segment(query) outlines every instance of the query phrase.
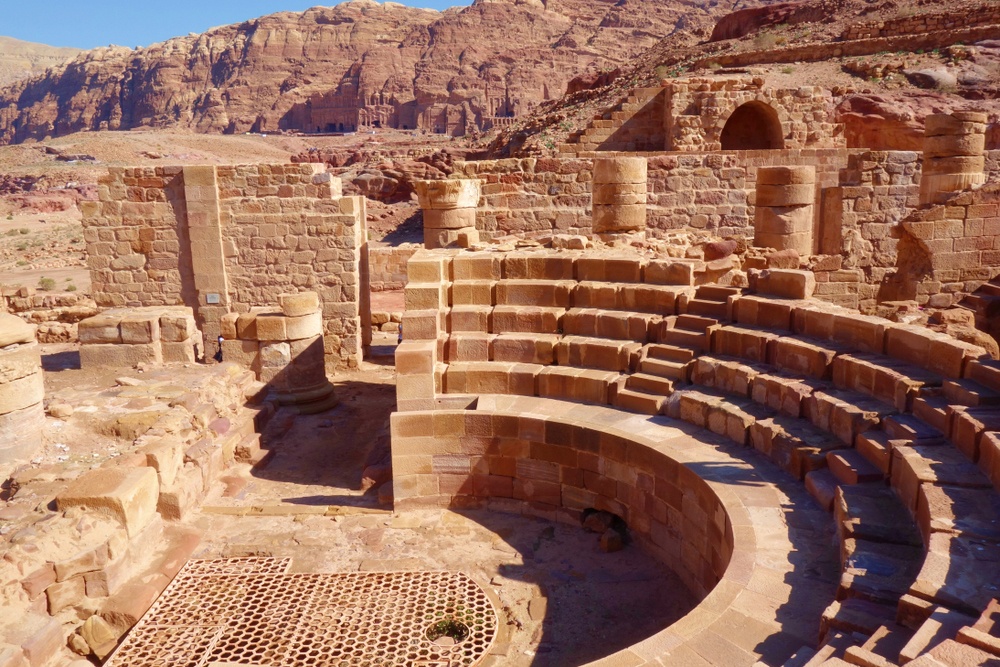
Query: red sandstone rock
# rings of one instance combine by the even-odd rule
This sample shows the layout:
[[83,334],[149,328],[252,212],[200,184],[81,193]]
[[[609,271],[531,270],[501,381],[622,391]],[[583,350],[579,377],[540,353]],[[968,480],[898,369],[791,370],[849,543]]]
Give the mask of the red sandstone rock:
[[331,7],[316,7],[301,13],[280,13],[137,49],[109,47],[89,51],[32,79],[18,82],[0,94],[0,142],[13,142],[83,130],[120,129],[147,126],[177,126],[203,132],[352,131],[362,125],[424,130],[459,135],[491,125],[495,117],[520,116],[535,104],[561,93],[579,71],[608,69],[630,61],[673,30],[685,7],[664,7],[655,0],[635,0],[626,7],[586,0],[550,0],[546,3],[499,0],[443,12],[356,0]]

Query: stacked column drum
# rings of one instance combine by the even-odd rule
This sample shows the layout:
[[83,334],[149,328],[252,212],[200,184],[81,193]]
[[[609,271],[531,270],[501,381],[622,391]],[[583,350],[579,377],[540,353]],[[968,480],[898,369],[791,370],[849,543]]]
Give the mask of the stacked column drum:
[[603,235],[627,234],[644,230],[646,226],[647,208],[647,160],[643,158],[597,158],[594,162],[594,173],[592,199],[593,209],[592,230],[594,234]]
[[35,328],[14,315],[0,314],[0,467],[5,467],[12,462],[30,459],[42,445],[42,430],[45,417],[43,405],[44,387],[40,353],[35,337]]
[[985,134],[987,123],[987,114],[979,112],[958,112],[953,114],[938,114],[927,116],[925,122],[924,157],[920,187],[920,201],[921,205],[942,203],[955,193],[979,186],[986,182],[985,167]]
[[757,170],[754,246],[781,250],[795,250],[801,255],[810,255],[813,251],[813,231],[815,188],[815,168],[811,166],[782,166],[778,167],[762,167]]
[[450,179],[452,180],[418,181],[414,183],[419,205],[423,213],[425,247],[429,249],[453,246],[467,247],[478,242],[479,238],[476,226],[476,212],[481,192],[481,181],[474,179]]

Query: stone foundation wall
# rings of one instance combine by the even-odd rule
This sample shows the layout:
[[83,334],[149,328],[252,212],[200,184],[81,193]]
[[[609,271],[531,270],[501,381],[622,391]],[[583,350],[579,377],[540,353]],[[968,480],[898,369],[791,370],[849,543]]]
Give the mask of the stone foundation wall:
[[145,307],[141,308],[114,308],[80,322],[78,326],[81,368],[94,369],[105,367],[133,368],[139,364],[193,363],[202,356],[202,341],[195,324],[191,307]]
[[736,109],[747,103],[768,105],[777,115],[784,143],[783,148],[836,148],[846,145],[842,124],[835,123],[832,97],[828,90],[817,86],[805,86],[796,90],[765,88],[763,77],[748,79],[719,79],[699,78],[671,83],[667,86],[664,106],[666,133],[666,149],[674,151],[715,151],[725,148],[722,141],[723,130]]
[[996,37],[996,26],[989,25],[934,31],[917,34],[836,42],[813,43],[766,50],[728,54],[715,54],[692,63],[692,68],[706,67],[713,64],[724,67],[735,67],[771,63],[790,63],[823,61],[836,58],[871,55],[885,52],[929,50],[960,44],[969,44]]
[[915,299],[918,303],[943,308],[953,305],[988,281],[1000,275],[1000,183],[993,182],[974,192],[960,193],[947,202],[916,211],[900,223],[899,254],[894,274],[883,288],[887,299]]
[[[816,165],[818,189],[838,185],[838,171],[846,166],[849,153],[846,149],[804,149],[784,151],[732,151],[712,153],[668,153],[648,154],[648,199],[647,228],[652,234],[691,227],[714,231],[719,234],[752,237],[754,213],[753,199],[757,168],[763,166]],[[527,236],[555,233],[590,234],[593,169],[593,158],[528,158],[458,163],[454,178],[479,178],[485,182],[477,214],[477,226],[485,238],[493,238],[507,234]],[[609,158],[620,154],[600,153]]]
[[219,320],[227,311],[248,312],[251,307],[274,303],[280,293],[308,289],[319,292],[323,303],[327,365],[332,369],[356,366],[366,345],[368,269],[364,198],[341,196],[340,181],[331,177],[320,164],[198,167],[112,168],[99,184],[99,201],[82,203],[84,231],[95,301],[102,307],[180,305],[192,306],[204,336],[213,341],[220,332]]
[[851,24],[842,34],[843,40],[852,40],[921,34],[936,31],[957,29],[969,26],[990,25],[1000,25],[1000,4],[959,3],[946,13],[927,13],[881,21],[868,21]]
[[425,507],[487,507],[579,523],[581,513],[588,508],[611,512],[627,521],[631,533],[689,584],[696,595],[703,598],[723,578],[733,552],[733,528],[724,506],[708,484],[691,470],[636,438],[608,429],[603,431],[550,417],[443,410],[434,412],[398,413],[391,415],[395,510]]
[[371,280],[370,284],[372,292],[390,291],[404,289],[407,279],[406,268],[409,258],[424,246],[416,244],[395,247],[383,246],[369,246],[369,261]]

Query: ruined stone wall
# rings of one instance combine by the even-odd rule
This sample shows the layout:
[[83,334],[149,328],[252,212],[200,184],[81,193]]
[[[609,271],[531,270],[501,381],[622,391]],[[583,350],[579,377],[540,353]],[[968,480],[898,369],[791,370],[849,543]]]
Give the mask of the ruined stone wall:
[[994,2],[986,4],[967,2],[957,4],[946,13],[927,13],[880,21],[867,21],[852,24],[845,29],[842,35],[843,40],[853,40],[918,34],[936,31],[959,29],[969,26],[1000,25],[1000,6]]
[[187,304],[194,308],[202,333],[211,340],[220,334],[219,321],[227,311],[242,312],[276,302],[278,294],[307,289],[319,292],[323,305],[327,364],[331,369],[355,366],[362,356],[367,327],[368,274],[364,198],[341,196],[340,185],[319,164],[206,167],[113,168],[100,182],[98,202],[84,202],[84,231],[95,301],[103,307]]
[[404,288],[407,281],[407,263],[412,255],[424,246],[416,244],[409,244],[401,246],[370,246],[369,251],[369,260],[371,280],[371,292],[399,290]]
[[[849,152],[845,149],[804,149],[785,151],[737,151],[714,153],[661,153],[648,155],[648,228],[652,234],[691,227],[715,231],[721,235],[752,236],[754,213],[753,199],[757,167],[785,165],[816,165],[818,188],[837,186],[839,170],[846,165]],[[486,239],[509,234],[528,236],[553,233],[590,234],[593,158],[527,158],[459,163],[453,176],[457,178],[478,178],[484,181],[477,217],[477,226]],[[620,154],[600,153],[609,158]]]
[[957,44],[968,44],[995,38],[997,29],[995,25],[985,25],[935,31],[917,34],[906,34],[889,37],[833,42],[814,43],[757,51],[713,55],[694,62],[691,69],[715,65],[725,67],[738,67],[771,63],[791,63],[823,61],[842,57],[863,56],[886,52],[928,50],[947,47]]
[[[877,301],[892,299],[879,288],[886,279],[896,273],[899,260],[899,242],[898,225],[919,207],[922,154],[908,151],[866,151],[850,155],[847,166],[841,173],[840,186],[824,190],[822,222],[818,249],[823,254],[843,254],[845,268],[855,277],[836,285],[819,286],[816,296],[867,312],[874,312]],[[1000,179],[1000,151],[989,151],[986,160],[987,177],[991,180]],[[848,277],[843,270],[839,275]]]
[[[805,86],[796,90],[765,87],[763,77],[748,79],[721,79],[699,78],[671,83],[667,86],[664,104],[666,135],[666,149],[674,151],[713,151],[724,149],[723,132],[734,111],[746,104],[766,105],[777,115],[783,144],[771,148],[834,148],[846,145],[842,126],[835,122],[832,99],[828,90],[817,86]],[[754,132],[764,132],[756,122]]]
[[984,283],[1000,275],[1000,182],[994,181],[975,191],[960,193],[944,204],[931,206],[914,212],[900,223],[898,260],[895,271],[883,287],[883,297],[888,300],[913,299],[919,303],[941,308],[949,307],[977,289]]

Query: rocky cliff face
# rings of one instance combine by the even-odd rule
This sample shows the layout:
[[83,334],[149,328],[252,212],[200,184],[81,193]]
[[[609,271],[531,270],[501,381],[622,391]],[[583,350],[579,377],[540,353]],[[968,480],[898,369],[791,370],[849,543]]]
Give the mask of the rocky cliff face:
[[41,74],[47,68],[57,66],[72,58],[80,53],[80,49],[54,47],[0,36],[0,86],[8,85],[16,81]]
[[653,0],[477,0],[472,6],[439,12],[365,0],[354,0],[329,8],[314,8],[302,13],[280,13],[135,50],[113,47],[84,52],[69,63],[0,90],[0,142],[13,143],[85,130],[179,127],[202,132],[347,131],[364,127],[417,128],[458,135],[522,114],[535,103],[563,95],[569,80],[584,71],[608,69],[632,59],[674,29],[689,7]]

